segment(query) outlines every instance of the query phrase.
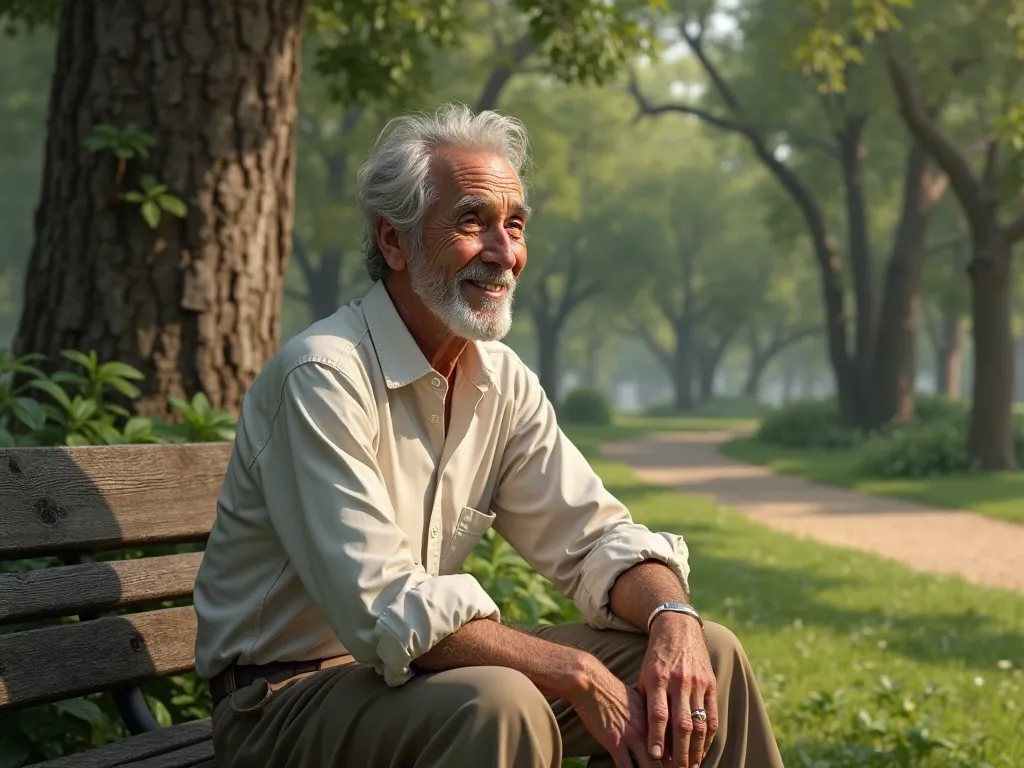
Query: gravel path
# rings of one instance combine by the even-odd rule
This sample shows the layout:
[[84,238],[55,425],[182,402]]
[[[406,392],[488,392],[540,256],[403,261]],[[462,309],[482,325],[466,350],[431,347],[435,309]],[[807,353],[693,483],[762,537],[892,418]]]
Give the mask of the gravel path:
[[731,431],[714,432],[676,432],[612,443],[601,448],[606,457],[627,463],[644,480],[690,494],[707,497],[734,508],[754,520],[796,536],[874,553],[903,563],[918,571],[958,575],[970,582],[1024,592],[1024,526],[975,514],[938,508],[814,484],[796,476],[773,475],[768,469],[739,462],[721,455],[717,447],[737,434]]

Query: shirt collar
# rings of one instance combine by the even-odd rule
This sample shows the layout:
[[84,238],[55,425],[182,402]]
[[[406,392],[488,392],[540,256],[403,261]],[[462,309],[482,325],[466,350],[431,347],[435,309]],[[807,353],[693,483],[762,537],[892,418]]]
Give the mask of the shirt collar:
[[[425,357],[395,307],[382,281],[376,281],[363,299],[363,308],[372,342],[388,388],[393,389],[408,385],[434,371]],[[485,345],[471,340],[458,363],[478,389],[484,390],[492,386],[499,392],[497,376],[491,363],[491,357]]]

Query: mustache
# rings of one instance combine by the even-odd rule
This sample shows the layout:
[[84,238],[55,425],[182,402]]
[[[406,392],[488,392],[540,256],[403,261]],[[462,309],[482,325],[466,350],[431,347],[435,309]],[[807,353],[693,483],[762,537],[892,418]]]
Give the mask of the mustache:
[[474,280],[492,282],[510,289],[515,288],[518,279],[509,271],[479,263],[471,263],[457,272],[455,277],[461,281]]

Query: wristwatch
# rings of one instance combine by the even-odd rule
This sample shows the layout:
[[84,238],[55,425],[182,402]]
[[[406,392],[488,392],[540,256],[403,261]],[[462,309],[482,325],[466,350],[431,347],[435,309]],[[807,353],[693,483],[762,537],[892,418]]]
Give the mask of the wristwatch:
[[695,618],[703,629],[704,624],[702,619],[698,612],[690,605],[684,603],[674,602],[665,602],[656,607],[650,615],[647,621],[647,632],[650,633],[651,626],[655,618],[662,613],[667,612],[673,612],[686,614]]

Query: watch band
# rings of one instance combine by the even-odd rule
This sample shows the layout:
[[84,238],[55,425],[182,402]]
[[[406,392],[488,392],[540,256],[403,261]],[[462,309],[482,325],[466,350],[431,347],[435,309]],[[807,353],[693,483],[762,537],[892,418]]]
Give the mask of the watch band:
[[665,602],[656,607],[650,615],[647,621],[647,632],[650,633],[651,626],[655,618],[662,613],[667,612],[683,613],[694,617],[699,623],[702,629],[705,626],[700,615],[691,605],[675,602]]

